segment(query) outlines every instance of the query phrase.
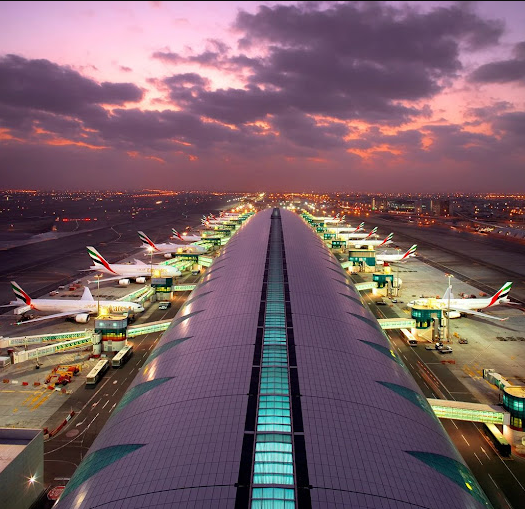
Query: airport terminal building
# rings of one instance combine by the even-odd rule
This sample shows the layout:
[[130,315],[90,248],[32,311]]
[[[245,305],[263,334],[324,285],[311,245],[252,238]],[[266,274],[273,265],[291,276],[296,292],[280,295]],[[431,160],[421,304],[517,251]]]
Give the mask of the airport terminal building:
[[304,221],[294,213],[280,209],[267,209],[252,216],[225,246],[154,349],[73,476],[56,507],[60,509],[279,508],[447,509],[492,507],[389,341],[332,254]]

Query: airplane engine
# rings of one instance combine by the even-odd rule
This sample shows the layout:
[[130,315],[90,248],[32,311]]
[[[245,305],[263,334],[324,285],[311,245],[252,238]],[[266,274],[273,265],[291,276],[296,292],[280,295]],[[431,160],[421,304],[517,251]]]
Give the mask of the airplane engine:
[[130,284],[130,279],[124,278],[126,279],[120,279],[118,282],[118,284],[122,286],[126,286]]
[[166,253],[165,252],[164,257],[170,259],[168,258],[172,258],[172,254],[170,253]]
[[87,313],[80,313],[75,316],[75,321],[78,323],[87,323],[89,320],[90,315]]
[[137,277],[136,279],[135,277],[135,282],[139,284],[143,284],[146,283],[146,278],[144,277]]
[[451,311],[449,312],[445,311],[445,315],[449,314],[448,315],[449,320],[450,319],[459,318],[461,317],[461,313],[460,313],[456,311]]

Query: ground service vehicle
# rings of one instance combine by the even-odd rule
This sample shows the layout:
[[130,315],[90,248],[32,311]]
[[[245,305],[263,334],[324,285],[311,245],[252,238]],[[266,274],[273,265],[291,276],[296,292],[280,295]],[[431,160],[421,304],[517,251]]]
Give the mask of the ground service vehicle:
[[165,302],[161,302],[158,307],[159,310],[166,310],[171,307],[171,302],[163,301]]
[[97,363],[93,368],[88,374],[86,380],[86,385],[87,387],[91,386],[95,386],[109,368],[111,362],[107,359],[100,359]]
[[489,423],[484,423],[483,428],[486,435],[488,436],[495,447],[502,456],[510,456],[511,452],[511,447],[510,445],[499,430],[495,424]]
[[126,345],[113,357],[112,362],[112,368],[118,368],[124,365],[129,359],[133,353],[133,345]]

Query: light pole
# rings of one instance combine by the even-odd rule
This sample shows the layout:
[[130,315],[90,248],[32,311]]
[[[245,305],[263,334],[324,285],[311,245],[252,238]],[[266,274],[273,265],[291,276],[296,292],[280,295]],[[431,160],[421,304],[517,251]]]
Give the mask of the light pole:
[[446,273],[447,278],[448,276],[448,288],[447,293],[448,297],[447,314],[447,325],[446,323],[447,331],[447,343],[451,342],[450,341],[450,311],[451,289],[451,279],[454,275]]
[[[396,263],[394,263],[395,274],[394,275],[395,287],[394,285],[395,291],[394,297],[395,295],[396,299],[399,295],[399,277],[398,273],[399,273],[398,267]],[[399,248],[396,248],[397,253],[399,256],[400,250]]]
[[97,316],[100,316],[100,279],[102,276],[102,274],[98,274],[94,276],[97,280]]
[[150,254],[150,286],[152,286],[153,272],[152,265],[153,247],[149,245],[148,250]]

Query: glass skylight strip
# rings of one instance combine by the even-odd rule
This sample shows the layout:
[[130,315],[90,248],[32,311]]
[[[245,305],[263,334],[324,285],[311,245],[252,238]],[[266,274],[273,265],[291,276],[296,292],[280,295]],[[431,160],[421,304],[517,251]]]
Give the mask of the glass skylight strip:
[[255,450],[253,469],[251,501],[251,509],[295,509],[295,489],[282,486],[294,486],[294,470],[293,457],[289,371],[289,363],[287,345],[285,297],[282,249],[282,239],[280,218],[276,219],[274,211],[270,233],[270,243],[266,295],[266,305],[264,321],[262,356],[256,425]]

